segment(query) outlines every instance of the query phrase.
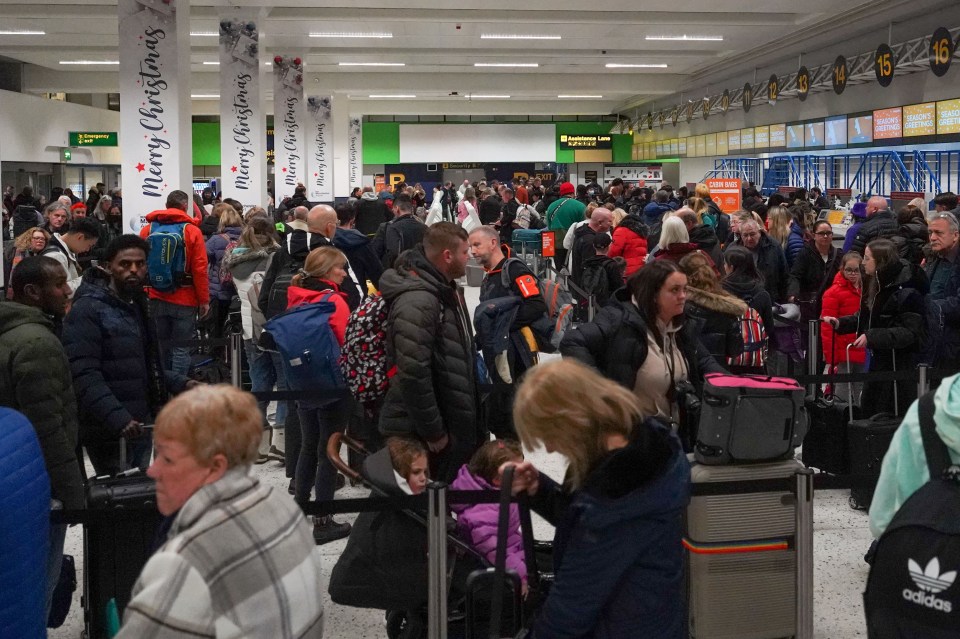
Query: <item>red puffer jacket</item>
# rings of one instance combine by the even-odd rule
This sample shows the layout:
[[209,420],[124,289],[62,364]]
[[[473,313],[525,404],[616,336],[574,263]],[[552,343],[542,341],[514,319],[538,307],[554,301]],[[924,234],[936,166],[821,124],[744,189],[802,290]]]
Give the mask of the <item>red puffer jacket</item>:
[[[832,285],[825,292],[822,299],[821,317],[828,316],[837,318],[855,314],[859,311],[861,303],[861,291],[855,288],[844,276],[842,270],[835,275]],[[832,326],[824,321],[821,325],[821,338],[825,361],[829,364],[845,362],[847,346],[855,341],[857,333],[841,334],[836,334]],[[866,360],[866,350],[862,348],[851,348],[850,353],[850,359],[852,363],[863,364]],[[831,356],[830,349],[833,344],[834,352]]]
[[632,216],[626,216],[613,231],[612,236],[613,241],[608,255],[612,257],[622,256],[626,261],[626,270],[625,275],[628,277],[643,266],[647,258],[648,248],[646,237],[646,228],[639,219]]

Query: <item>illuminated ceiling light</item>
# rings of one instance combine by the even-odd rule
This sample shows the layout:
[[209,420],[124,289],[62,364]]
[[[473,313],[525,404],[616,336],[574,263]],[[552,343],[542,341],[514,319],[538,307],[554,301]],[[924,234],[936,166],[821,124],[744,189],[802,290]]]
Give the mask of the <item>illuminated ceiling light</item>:
[[401,67],[405,66],[405,63],[391,62],[341,62],[337,65],[345,67],[355,66],[372,67]]
[[216,37],[220,34],[214,31],[191,31],[189,36],[204,37]]
[[649,35],[645,36],[645,40],[650,41],[723,41],[723,35],[711,36],[690,36],[683,34],[685,35]]
[[508,99],[512,97],[509,95],[486,94],[482,95],[476,94],[475,94],[465,96],[470,99]]
[[482,39],[497,40],[560,40],[563,38],[559,35],[544,35],[540,34],[536,35],[532,34],[483,34],[479,37]]
[[373,38],[382,39],[393,38],[393,34],[389,32],[372,32],[368,33],[358,32],[321,32],[317,33],[309,33],[309,37],[314,38]]
[[562,99],[601,99],[604,97],[601,95],[595,95],[565,94],[561,94],[556,97]]
[[0,35],[46,35],[46,32],[41,30],[0,30]]
[[372,94],[367,97],[373,99],[410,99],[418,97],[413,94]]
[[474,67],[487,67],[510,68],[535,68],[539,67],[539,63],[474,63]]
[[212,66],[219,66],[221,62],[217,61],[203,61],[202,63],[203,65]]
[[221,95],[217,94],[191,94],[191,98],[196,99],[219,99]]
[[58,64],[65,65],[119,65],[119,60],[61,60]]
[[605,64],[605,68],[667,68],[668,64],[649,64],[617,63],[609,63]]

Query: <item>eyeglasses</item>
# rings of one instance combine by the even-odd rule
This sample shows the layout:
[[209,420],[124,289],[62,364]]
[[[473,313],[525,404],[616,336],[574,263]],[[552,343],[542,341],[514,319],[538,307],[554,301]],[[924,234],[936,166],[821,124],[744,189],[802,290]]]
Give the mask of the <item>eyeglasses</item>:
[[847,274],[855,274],[859,273],[859,268],[845,268],[844,267],[843,272]]
[[825,237],[831,236],[833,235],[833,231],[820,231],[815,233],[815,235]]
[[761,234],[758,232],[747,232],[742,234],[743,239],[744,238],[757,237]]

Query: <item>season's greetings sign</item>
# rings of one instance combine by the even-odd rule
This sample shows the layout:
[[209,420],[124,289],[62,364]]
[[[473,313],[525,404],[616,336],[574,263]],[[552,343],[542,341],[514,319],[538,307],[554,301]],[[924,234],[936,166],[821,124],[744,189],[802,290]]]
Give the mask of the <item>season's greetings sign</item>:
[[267,206],[266,184],[265,115],[262,107],[261,74],[259,59],[259,30],[255,18],[223,17],[219,25],[221,131],[221,179],[223,195],[241,202],[245,210],[254,206]]
[[303,86],[303,71],[302,58],[298,56],[284,56],[278,55],[273,58],[274,97],[275,200],[278,204],[286,197],[292,196],[298,184],[306,185],[305,110]]
[[332,132],[331,117],[331,96],[308,96],[307,101],[307,130],[306,135],[308,187],[307,196],[311,202],[333,202]]
[[124,230],[137,233],[145,223],[145,215],[157,209],[164,209],[167,195],[175,189],[190,190],[192,168],[190,133],[189,84],[180,81],[181,76],[189,79],[189,3],[183,0],[118,0],[121,116],[120,136],[121,150]]
[[349,119],[348,130],[348,173],[349,189],[351,190],[356,187],[361,186],[362,172],[362,116],[351,115]]

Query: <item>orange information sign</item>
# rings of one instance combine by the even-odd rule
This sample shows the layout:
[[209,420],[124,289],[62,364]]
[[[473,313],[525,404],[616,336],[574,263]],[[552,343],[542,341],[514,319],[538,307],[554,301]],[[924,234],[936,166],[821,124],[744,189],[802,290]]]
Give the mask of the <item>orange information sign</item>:
[[741,196],[742,180],[733,178],[711,178],[704,181],[710,191],[710,196],[713,201],[717,203],[723,213],[733,213],[741,208]]
[[542,256],[546,258],[555,256],[555,231],[542,231],[541,237],[542,247],[541,245]]

